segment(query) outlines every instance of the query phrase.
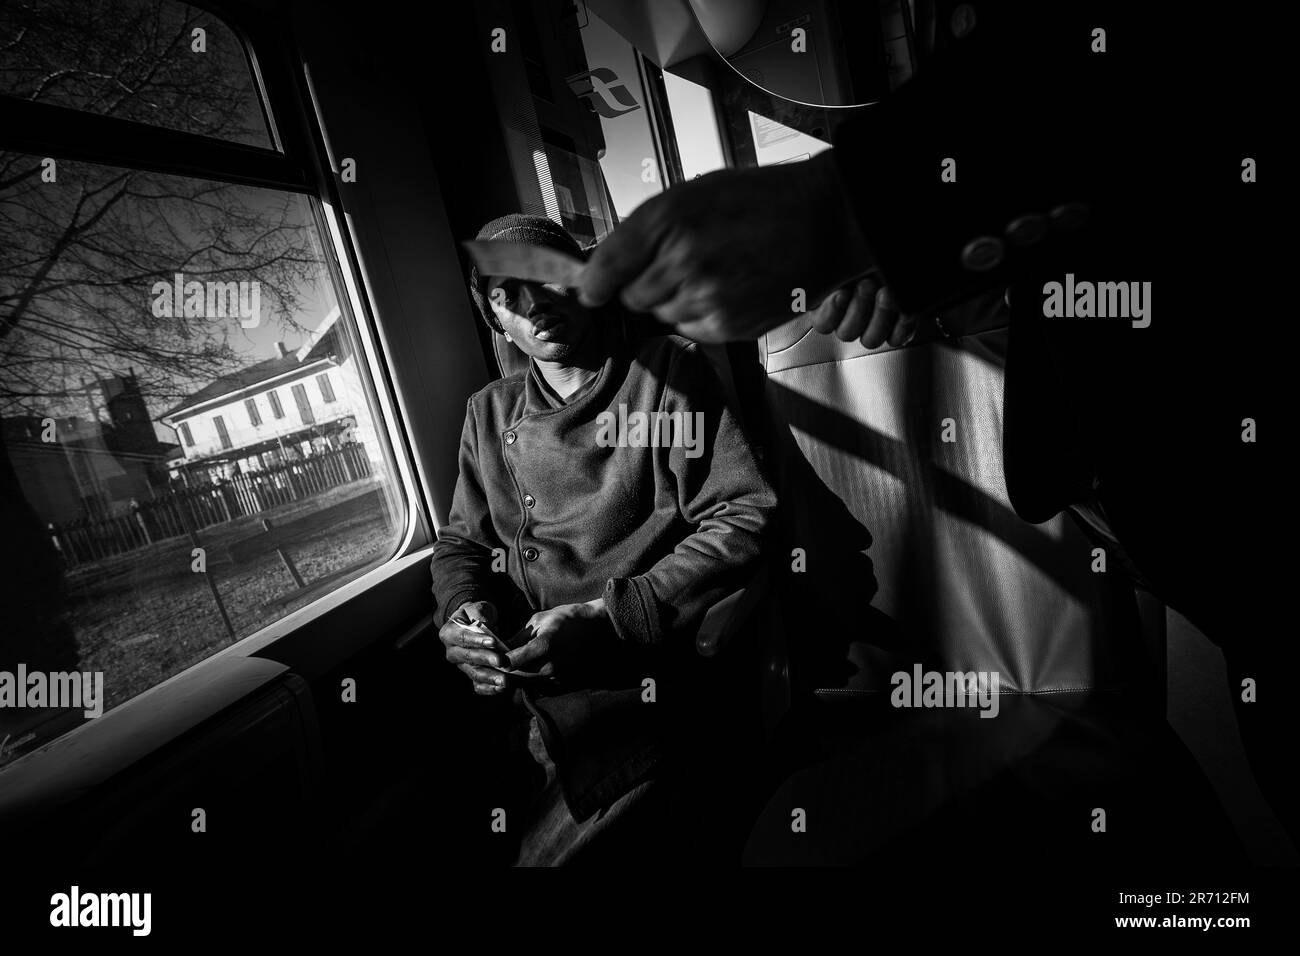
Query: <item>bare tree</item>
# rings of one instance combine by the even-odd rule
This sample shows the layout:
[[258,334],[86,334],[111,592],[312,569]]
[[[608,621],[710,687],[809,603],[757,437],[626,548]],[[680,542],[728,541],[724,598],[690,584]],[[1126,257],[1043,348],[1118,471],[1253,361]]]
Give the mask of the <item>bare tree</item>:
[[[236,322],[153,315],[153,285],[183,272],[186,281],[257,281],[268,319],[293,328],[302,295],[321,275],[324,266],[307,204],[301,197],[250,187],[79,162],[58,162],[55,182],[46,181],[42,157],[0,151],[0,414],[68,414],[78,409],[79,382],[134,368],[143,391],[156,404],[173,402],[199,385],[244,363],[228,339]],[[245,55],[234,35],[207,12],[162,0],[105,3],[76,0],[19,0],[0,8],[0,91],[28,99],[255,145],[268,145],[268,134]],[[195,31],[203,30],[201,53]]]
[[[272,190],[60,159],[52,182],[41,156],[0,151],[0,417],[84,415],[80,382],[133,370],[154,414],[207,381],[247,363],[229,337],[240,332],[238,320],[154,315],[154,284],[182,273],[187,281],[258,282],[265,320],[293,327],[301,300],[322,277],[325,266],[306,199]],[[256,147],[270,147],[269,135],[246,56],[233,33],[207,12],[164,0],[4,0],[0,5],[0,93],[56,107],[108,116]],[[0,557],[7,625],[0,641],[0,670],[20,661],[35,669],[60,670],[75,666],[81,653],[67,610],[67,578],[45,522],[28,501],[22,464],[12,457],[6,430],[0,430],[0,523],[7,535]],[[0,762],[48,736],[37,724],[64,719],[59,713],[24,710],[0,723]]]

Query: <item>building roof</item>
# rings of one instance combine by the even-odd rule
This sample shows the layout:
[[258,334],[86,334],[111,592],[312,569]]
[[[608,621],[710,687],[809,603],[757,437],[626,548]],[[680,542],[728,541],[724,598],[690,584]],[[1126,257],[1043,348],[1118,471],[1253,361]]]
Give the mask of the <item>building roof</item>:
[[324,318],[317,329],[312,331],[298,350],[253,364],[233,373],[216,379],[159,416],[159,420],[165,420],[184,410],[229,396],[308,366],[328,357],[328,352],[337,347],[337,336],[330,336],[339,317],[339,310],[336,305]]
[[240,391],[297,369],[300,365],[295,354],[265,360],[218,378],[183,400],[177,405],[165,412],[159,418],[166,419],[185,409]]

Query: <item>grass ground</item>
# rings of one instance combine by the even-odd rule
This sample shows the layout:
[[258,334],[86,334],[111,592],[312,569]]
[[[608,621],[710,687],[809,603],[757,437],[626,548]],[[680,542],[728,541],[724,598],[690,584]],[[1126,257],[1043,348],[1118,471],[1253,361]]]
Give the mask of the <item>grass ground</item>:
[[[106,708],[115,706],[232,643],[207,580],[193,570],[189,538],[173,538],[130,553],[67,573],[67,619],[76,632],[81,670],[104,671]],[[320,596],[312,581],[349,570],[330,584],[336,587],[389,557],[399,542],[400,524],[386,508],[379,484],[367,480],[336,488],[322,494],[198,532],[199,545],[207,551],[207,572],[214,582],[238,638],[243,638]],[[271,519],[281,546],[294,562],[307,587],[301,594],[273,549],[257,543],[263,517]],[[255,542],[236,548],[237,561],[230,553],[231,545],[251,539]]]

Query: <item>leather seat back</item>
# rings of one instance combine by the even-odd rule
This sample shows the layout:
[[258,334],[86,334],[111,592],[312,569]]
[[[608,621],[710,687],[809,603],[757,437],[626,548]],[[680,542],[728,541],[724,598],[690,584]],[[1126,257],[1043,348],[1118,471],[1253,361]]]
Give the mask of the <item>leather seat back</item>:
[[959,338],[939,338],[901,349],[872,349],[816,332],[804,314],[760,340],[775,475],[784,515],[776,569],[789,567],[782,593],[794,690],[835,689],[889,692],[891,673],[916,661],[938,670],[998,672],[1001,692],[1047,693],[1115,687],[1142,679],[1137,612],[1131,588],[1117,573],[1094,573],[1093,544],[1062,514],[1038,526],[1025,523],[1011,509],[1002,473],[1002,391],[1008,317],[1000,292],[966,303],[960,315],[940,316],[943,327],[968,330]]

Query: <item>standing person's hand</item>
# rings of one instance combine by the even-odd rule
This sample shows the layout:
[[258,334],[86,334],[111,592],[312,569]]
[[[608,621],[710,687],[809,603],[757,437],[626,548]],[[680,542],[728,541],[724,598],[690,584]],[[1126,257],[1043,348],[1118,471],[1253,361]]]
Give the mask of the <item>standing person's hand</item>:
[[[476,693],[486,695],[500,693],[508,687],[508,677],[501,671],[509,667],[507,656],[496,649],[498,641],[491,633],[498,616],[495,608],[490,602],[471,602],[462,605],[446,622],[439,631],[439,638],[444,643],[446,658],[471,679]],[[478,625],[485,630],[473,630],[473,625]]]
[[596,249],[583,272],[580,299],[585,305],[601,305],[618,296],[629,309],[651,313],[686,337],[710,343],[752,338],[791,319],[798,289],[808,303],[817,302],[828,290],[871,267],[870,257],[853,216],[832,155],[827,152],[807,161],[753,169],[719,171],[673,187],[645,202]]
[[874,277],[867,277],[832,292],[810,315],[813,328],[824,334],[834,334],[842,341],[846,342],[858,339],[865,348],[874,349],[886,343],[895,347],[905,345],[915,335],[920,317],[902,313],[888,288],[882,285]]

